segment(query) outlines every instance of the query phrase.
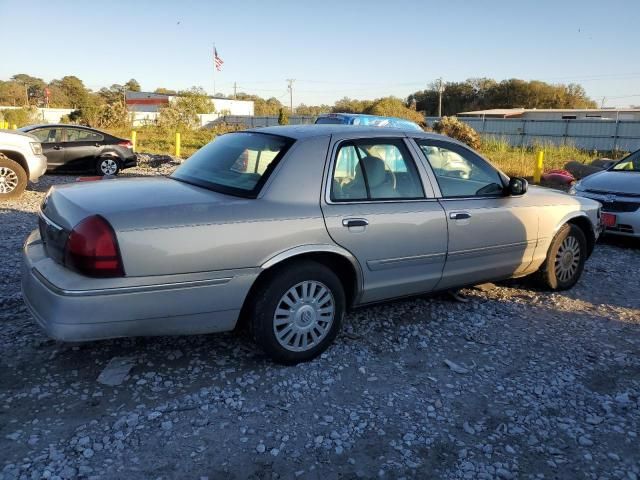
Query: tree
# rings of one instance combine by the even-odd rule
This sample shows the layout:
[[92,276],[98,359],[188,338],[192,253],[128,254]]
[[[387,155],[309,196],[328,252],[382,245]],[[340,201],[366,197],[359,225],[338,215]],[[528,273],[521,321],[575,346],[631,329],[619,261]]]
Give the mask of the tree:
[[383,97],[385,98],[376,99],[364,112],[372,115],[389,116],[406,119],[423,125],[425,121],[423,115],[407,107],[403,101],[395,97]]
[[79,78],[74,76],[66,76],[61,79],[52,81],[49,86],[51,93],[50,105],[54,106],[79,108],[87,103],[89,92]]
[[124,86],[119,84],[113,84],[108,88],[104,87],[99,90],[98,95],[102,98],[105,103],[110,104],[118,102],[122,102],[124,97]]
[[40,78],[34,77],[27,74],[16,74],[11,77],[11,80],[19,84],[23,87],[23,91],[28,97],[28,104],[37,104],[44,99],[44,88],[46,87],[46,83]]
[[331,106],[327,105],[308,106],[304,104],[300,104],[295,109],[297,115],[318,116],[318,115],[331,112],[332,108]]
[[[585,91],[580,85],[574,84],[565,85],[561,84],[555,85],[536,80],[528,81],[517,79],[509,79],[498,82],[494,80],[485,78],[467,79],[463,82],[448,82],[444,85],[443,100],[443,115],[454,115],[461,112],[483,109],[500,108],[596,108],[597,104],[587,96]],[[409,102],[415,101],[417,110],[423,111],[428,115],[436,115],[438,108],[438,92],[436,86],[432,84],[425,90],[416,92],[408,97]]]
[[161,87],[159,87],[154,90],[154,93],[161,94],[172,95],[176,95],[177,93],[178,92],[174,90]]
[[138,81],[133,78],[126,82],[124,86],[127,90],[135,92],[139,92],[141,91],[141,87]]
[[372,105],[374,101],[366,100],[360,100],[352,99],[345,97],[340,100],[336,101],[332,108],[332,112],[337,113],[365,113]]
[[281,125],[285,125],[289,124],[289,119],[287,110],[284,108],[280,108],[278,116],[278,124]]
[[180,91],[174,100],[160,109],[159,124],[166,129],[179,129],[183,128],[190,129],[197,127],[199,125],[198,114],[212,113],[215,109],[211,100],[203,89],[198,87],[192,87],[191,89]]

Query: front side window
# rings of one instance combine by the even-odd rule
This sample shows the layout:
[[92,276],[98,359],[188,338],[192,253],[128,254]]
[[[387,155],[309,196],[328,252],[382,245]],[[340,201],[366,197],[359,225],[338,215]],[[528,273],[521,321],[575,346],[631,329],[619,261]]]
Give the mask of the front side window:
[[253,132],[240,132],[222,135],[196,152],[181,166],[172,174],[172,178],[190,183],[224,193],[255,198],[259,192],[262,186],[279,161],[293,143],[292,139],[269,134]]
[[387,140],[373,139],[367,139],[342,144],[337,153],[332,180],[331,197],[333,201],[391,200],[398,199],[417,199],[424,198],[424,193],[419,175],[407,149],[402,140],[391,139]]
[[66,130],[66,142],[90,142],[88,141],[96,142],[101,141],[105,138],[101,134],[88,130],[71,128]]
[[28,133],[37,137],[41,143],[58,143],[62,141],[62,130],[59,128],[41,128]]
[[418,144],[428,161],[435,175],[443,197],[493,196],[502,194],[504,190],[502,179],[498,171],[482,159],[464,148],[453,144],[434,142],[423,140],[417,140]]

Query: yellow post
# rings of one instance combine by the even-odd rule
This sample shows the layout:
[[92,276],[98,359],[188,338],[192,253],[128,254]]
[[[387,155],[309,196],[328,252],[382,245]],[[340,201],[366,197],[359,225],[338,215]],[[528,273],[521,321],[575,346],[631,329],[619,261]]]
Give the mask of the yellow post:
[[8,121],[4,121],[2,127],[3,125],[3,129],[8,129],[9,127],[9,123]]
[[131,134],[132,150],[134,152],[136,151],[137,139],[137,131],[133,130],[132,130]]
[[15,124],[13,124],[12,127],[13,130],[17,130],[17,125]]
[[533,179],[535,184],[539,184],[541,180],[541,176],[543,171],[544,157],[544,151],[540,150],[542,151],[538,151],[536,157],[536,161],[534,169],[534,175]]
[[181,134],[178,132],[176,132],[175,143],[175,155],[176,157],[180,157],[181,143]]

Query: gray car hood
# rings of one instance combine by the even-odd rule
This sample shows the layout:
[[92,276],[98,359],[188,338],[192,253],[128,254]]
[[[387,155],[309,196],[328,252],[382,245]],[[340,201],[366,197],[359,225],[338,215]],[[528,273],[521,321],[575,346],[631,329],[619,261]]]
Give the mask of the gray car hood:
[[581,188],[607,193],[629,194],[634,195],[640,195],[640,172],[604,171],[596,173],[585,178],[580,183]]
[[224,210],[225,216],[229,215],[236,205],[245,204],[250,200],[218,193],[165,177],[135,178],[93,181],[59,186],[53,188],[45,201],[43,211],[48,218],[68,230],[88,216],[98,214],[107,219],[116,231],[137,229],[171,227],[211,221]]

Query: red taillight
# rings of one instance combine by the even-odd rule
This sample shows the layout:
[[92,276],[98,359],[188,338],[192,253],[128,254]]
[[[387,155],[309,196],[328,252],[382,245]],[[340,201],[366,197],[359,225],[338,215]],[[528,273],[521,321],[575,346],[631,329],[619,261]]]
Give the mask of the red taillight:
[[89,276],[98,277],[117,277],[124,276],[124,272],[115,233],[107,221],[98,215],[86,218],[73,228],[67,240],[65,248],[65,265]]
[[125,140],[127,141],[125,141],[120,142],[116,145],[128,148],[132,148],[133,145],[131,141]]

